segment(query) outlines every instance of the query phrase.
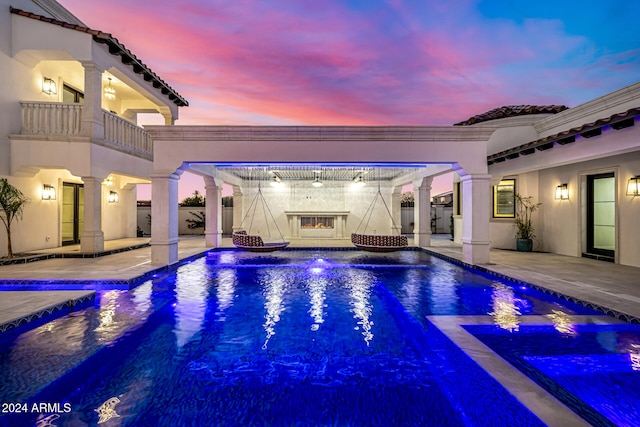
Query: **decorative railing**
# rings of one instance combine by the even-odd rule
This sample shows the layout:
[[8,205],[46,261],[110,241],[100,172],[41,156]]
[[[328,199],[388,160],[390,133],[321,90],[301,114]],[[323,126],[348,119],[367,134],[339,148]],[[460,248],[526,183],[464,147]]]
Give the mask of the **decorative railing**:
[[[88,136],[93,132],[88,131],[83,132],[82,125],[83,105],[75,103],[39,102],[21,101],[22,121],[21,134],[47,136],[51,137]],[[135,125],[108,111],[102,110],[102,119],[104,130],[104,135],[96,135],[101,143],[117,150],[135,155],[149,160],[153,159],[153,144],[150,134],[140,127]]]
[[104,139],[107,144],[122,149],[122,151],[129,152],[138,156],[149,159],[153,159],[153,144],[150,134],[142,128],[131,123],[123,119],[112,113],[103,110],[104,135]]
[[22,123],[21,134],[49,135],[70,136],[81,136],[81,131],[82,113],[83,109],[81,104],[67,103],[41,102],[30,102],[22,101]]

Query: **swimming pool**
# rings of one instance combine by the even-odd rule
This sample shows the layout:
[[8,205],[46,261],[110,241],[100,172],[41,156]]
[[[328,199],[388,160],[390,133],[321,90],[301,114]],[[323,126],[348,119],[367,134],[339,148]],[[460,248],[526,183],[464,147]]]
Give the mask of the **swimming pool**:
[[[265,256],[234,251],[216,251],[164,275],[146,281],[131,291],[100,291],[94,306],[65,316],[29,331],[8,332],[0,336],[0,402],[26,404],[26,411],[0,414],[0,425],[97,425],[155,426],[194,425],[352,426],[369,425],[481,426],[538,426],[545,425],[436,326],[434,319],[488,319],[490,325],[464,324],[460,327],[493,348],[486,336],[527,334],[528,326],[522,319],[544,316],[552,329],[579,317],[603,317],[600,313],[537,291],[466,270],[416,250],[383,255],[349,251],[285,251]],[[639,336],[630,324],[625,336]],[[517,351],[507,345],[497,352]],[[491,334],[483,334],[482,326],[491,327]],[[577,397],[586,408],[592,405]]]

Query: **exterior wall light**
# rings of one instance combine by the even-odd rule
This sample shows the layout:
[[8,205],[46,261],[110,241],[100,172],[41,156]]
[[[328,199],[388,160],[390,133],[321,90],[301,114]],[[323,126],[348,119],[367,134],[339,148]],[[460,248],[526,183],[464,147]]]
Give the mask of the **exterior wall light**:
[[271,186],[278,187],[282,185],[281,183],[281,179],[278,176],[274,175],[273,179],[270,183]]
[[358,175],[354,180],[354,185],[358,187],[361,187],[366,185],[366,184],[361,175]]
[[116,203],[119,201],[119,197],[117,192],[113,191],[110,191],[108,198],[108,202],[111,203]]
[[43,77],[42,88],[42,92],[48,95],[57,95],[57,87],[55,82],[52,78]]
[[634,177],[629,179],[627,190],[627,195],[634,196],[639,196],[640,194],[640,176],[636,176]]
[[104,97],[110,100],[115,100],[116,96],[116,92],[112,85],[111,84],[111,80],[112,80],[109,76],[107,86],[104,87]]
[[315,180],[313,181],[311,185],[315,187],[322,187],[324,182],[320,181],[319,177],[316,176]]
[[44,184],[42,192],[42,200],[55,200],[56,198],[56,194],[55,189],[52,185]]
[[555,195],[555,199],[564,200],[565,200],[569,199],[568,186],[569,185],[565,183],[556,187]]

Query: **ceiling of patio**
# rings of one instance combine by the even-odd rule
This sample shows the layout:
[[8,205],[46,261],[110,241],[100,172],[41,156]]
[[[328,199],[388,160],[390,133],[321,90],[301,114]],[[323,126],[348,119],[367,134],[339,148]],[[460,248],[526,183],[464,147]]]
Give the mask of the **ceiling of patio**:
[[242,166],[234,165],[217,165],[218,171],[223,172],[244,180],[253,181],[271,181],[276,177],[281,180],[290,182],[313,181],[316,177],[323,181],[347,182],[357,180],[360,176],[365,181],[375,182],[379,181],[392,181],[405,176],[410,176],[421,170],[425,170],[425,165],[412,166],[402,165],[403,167],[371,165],[338,166],[334,165],[281,165],[273,164],[269,165]]

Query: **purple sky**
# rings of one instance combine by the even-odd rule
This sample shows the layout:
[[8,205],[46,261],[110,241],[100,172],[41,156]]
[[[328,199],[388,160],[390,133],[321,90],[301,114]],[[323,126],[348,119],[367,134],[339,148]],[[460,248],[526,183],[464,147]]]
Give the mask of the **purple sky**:
[[190,106],[181,109],[178,124],[291,125],[449,125],[502,105],[527,104],[562,104],[572,107],[640,80],[640,2],[588,0],[575,1],[461,0],[267,0],[142,0],[132,1],[59,0],[90,27],[111,33],[189,101]]

